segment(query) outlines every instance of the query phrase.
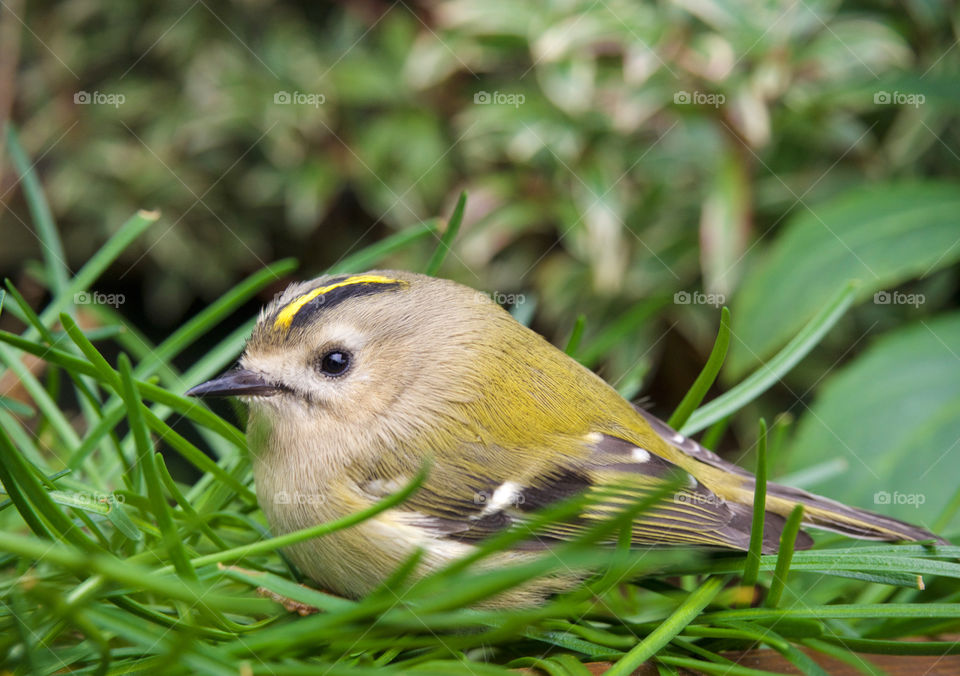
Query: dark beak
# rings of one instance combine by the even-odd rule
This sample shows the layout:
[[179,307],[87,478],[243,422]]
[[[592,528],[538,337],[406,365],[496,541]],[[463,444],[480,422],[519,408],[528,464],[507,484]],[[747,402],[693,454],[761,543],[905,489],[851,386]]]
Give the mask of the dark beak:
[[186,396],[207,397],[215,397],[249,395],[267,396],[278,393],[281,388],[276,385],[266,382],[261,375],[249,370],[237,368],[209,381],[196,386],[186,392]]

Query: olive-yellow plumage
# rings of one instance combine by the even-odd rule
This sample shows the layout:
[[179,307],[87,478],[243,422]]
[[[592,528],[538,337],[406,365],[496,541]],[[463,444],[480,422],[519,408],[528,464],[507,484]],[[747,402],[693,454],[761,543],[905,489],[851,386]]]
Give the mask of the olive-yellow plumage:
[[[239,395],[250,403],[248,434],[258,497],[274,532],[278,535],[362,510],[405,485],[430,458],[433,467],[422,488],[403,504],[357,526],[292,547],[289,554],[302,571],[321,585],[349,597],[360,597],[382,582],[418,546],[425,550],[420,574],[470,552],[474,544],[553,502],[616,484],[624,495],[639,499],[681,475],[687,479],[673,495],[636,519],[632,538],[637,545],[683,544],[745,549],[749,540],[754,479],[628,402],[603,380],[515,320],[487,296],[453,282],[405,272],[375,271],[361,275],[324,277],[291,286],[265,308],[241,359],[239,369],[191,390],[195,395]],[[924,529],[772,483],[768,487],[764,550],[773,551],[785,517],[798,502],[804,504],[806,524],[868,539],[915,540],[937,538]],[[600,512],[593,511],[569,526],[558,526],[498,560],[514,559],[573,535]],[[498,600],[503,604],[529,603],[566,583],[554,579]]]

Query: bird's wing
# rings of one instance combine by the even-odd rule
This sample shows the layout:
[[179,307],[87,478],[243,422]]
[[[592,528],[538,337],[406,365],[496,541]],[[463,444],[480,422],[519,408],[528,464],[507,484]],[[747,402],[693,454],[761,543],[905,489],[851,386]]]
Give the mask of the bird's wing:
[[[526,523],[534,512],[579,495],[586,496],[586,505],[575,518],[550,525],[519,545],[524,548],[535,548],[571,539],[603,520],[608,520],[641,501],[662,494],[656,503],[633,519],[632,538],[636,545],[684,544],[746,549],[749,545],[752,506],[724,500],[675,464],[650,451],[612,434],[593,433],[574,440],[567,438],[556,442],[569,447],[540,456],[549,459],[521,477],[487,477],[477,469],[500,465],[470,458],[471,453],[489,455],[491,448],[462,449],[435,464],[424,486],[399,507],[406,513],[406,521],[427,529],[437,537],[476,543],[517,523]],[[764,551],[774,551],[784,518],[768,513],[765,528]],[[580,444],[581,448],[569,448],[570,444]]]

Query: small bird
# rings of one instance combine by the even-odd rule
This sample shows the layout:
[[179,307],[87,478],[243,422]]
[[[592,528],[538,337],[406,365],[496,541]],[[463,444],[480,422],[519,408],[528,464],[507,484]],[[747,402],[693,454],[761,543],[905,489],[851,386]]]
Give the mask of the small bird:
[[[289,547],[290,558],[310,579],[345,597],[360,598],[382,583],[417,547],[425,550],[418,571],[423,575],[473,551],[476,544],[553,503],[616,485],[620,494],[638,501],[671,485],[672,495],[639,514],[633,522],[632,540],[635,546],[689,545],[744,550],[749,546],[755,478],[624,399],[608,383],[517,321],[487,295],[450,281],[407,272],[385,270],[353,275],[327,276],[289,286],[264,309],[236,369],[189,390],[189,396],[237,396],[249,404],[247,433],[258,499],[275,534],[284,534],[361,511],[402,488],[431,460],[431,469],[421,488],[401,504],[353,527]],[[804,524],[870,540],[943,540],[924,529],[786,486],[767,484],[763,552],[775,552],[786,517],[797,503],[804,505]],[[590,509],[568,523],[557,524],[492,561],[504,563],[575,536],[606,512]],[[528,605],[569,583],[552,580],[503,595],[493,605]],[[796,547],[810,547],[812,538],[801,532]]]

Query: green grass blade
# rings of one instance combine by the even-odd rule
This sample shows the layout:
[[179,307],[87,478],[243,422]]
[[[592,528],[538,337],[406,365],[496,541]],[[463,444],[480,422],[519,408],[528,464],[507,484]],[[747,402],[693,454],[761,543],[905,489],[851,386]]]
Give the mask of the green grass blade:
[[767,426],[765,420],[761,419],[757,451],[757,461],[751,533],[742,581],[743,585],[750,587],[756,585],[762,551],[765,517],[767,470]]
[[15,479],[11,470],[13,459],[17,452],[5,429],[0,428],[0,480],[9,499],[32,532],[41,537],[54,540],[54,535],[30,503],[29,499]]
[[293,259],[285,259],[274,263],[244,280],[188,321],[159,345],[137,367],[136,373],[139,379],[153,372],[155,365],[169,361],[211,328],[272,281],[290,273],[297,268],[297,262]]
[[39,179],[19,140],[18,134],[12,124],[6,123],[6,140],[9,155],[22,183],[23,191],[35,225],[42,249],[48,279],[55,295],[65,295],[68,291],[68,281],[70,274],[65,253],[48,203]]
[[729,620],[770,621],[778,621],[784,618],[829,619],[933,618],[946,618],[955,619],[960,616],[960,603],[882,603],[880,604],[843,604],[811,605],[781,609],[754,608],[722,610],[703,614],[697,618],[697,623],[710,623]]
[[448,222],[440,241],[426,267],[424,274],[431,276],[435,276],[442,265],[460,228],[464,214],[467,197],[466,192],[461,192],[452,215]]
[[132,373],[132,366],[126,354],[121,353],[118,359],[119,373],[121,384],[120,391],[125,403],[130,428],[135,441],[136,461],[141,469],[141,475],[146,486],[147,496],[167,551],[177,572],[183,577],[190,580],[197,580],[196,574],[184,549],[175,527],[158,474],[154,453],[142,411],[143,407]]
[[783,676],[783,674],[755,669],[734,664],[713,663],[685,657],[671,656],[659,656],[657,659],[667,664],[685,668],[692,673],[722,676]]
[[[79,444],[79,437],[57,403],[21,359],[5,346],[0,345],[0,363],[6,365],[19,381],[43,415],[45,420],[57,434],[65,448],[72,448]],[[53,350],[41,344],[35,345],[31,343],[31,347],[41,356],[48,350]]]
[[119,386],[120,380],[114,370],[102,355],[83,333],[72,317],[66,314],[60,314],[60,321],[67,334],[93,367],[97,370],[99,379],[103,382],[115,388]]
[[230,566],[222,566],[222,572],[227,577],[249,585],[254,588],[262,587],[273,593],[314,607],[323,612],[338,612],[355,608],[356,602],[330,594],[293,582],[288,579],[266,571],[252,571]]
[[768,594],[765,600],[765,606],[769,608],[775,608],[779,605],[786,583],[794,553],[796,538],[799,532],[803,516],[803,504],[798,504],[793,509],[787,519],[781,534],[776,566],[774,570],[773,577]]
[[760,395],[787,373],[815,347],[826,333],[836,324],[853,302],[856,296],[857,282],[850,282],[841,289],[776,356],[734,388],[695,411],[680,432],[686,435],[692,435],[719,420],[737,411]]
[[[14,496],[12,489],[15,485],[22,498],[29,500],[29,504],[22,501],[14,501],[22,516],[32,524],[39,520],[50,527],[43,531],[55,533],[56,537],[64,539],[76,546],[90,551],[99,549],[98,545],[73,524],[51,497],[40,481],[35,470],[17,451],[5,430],[0,429],[0,465],[4,466],[2,477],[12,500]],[[33,520],[22,508],[27,510],[37,518]]]
[[574,356],[579,348],[585,328],[586,318],[584,314],[579,314],[576,319],[570,336],[565,347],[565,353],[570,356]]
[[621,658],[606,672],[607,676],[628,676],[662,649],[702,612],[720,591],[726,580],[721,577],[710,577],[691,593],[671,615],[637,645]]
[[35,414],[35,409],[28,405],[15,399],[13,399],[0,395],[0,408],[3,408],[21,417],[33,417]]
[[221,549],[227,549],[228,545],[217,535],[195,510],[179,488],[170,473],[162,456],[158,454],[156,457],[159,476],[167,492],[180,507],[188,521],[210,539],[213,544]]
[[56,343],[57,341],[54,335],[43,323],[41,319],[33,310],[29,304],[15,287],[10,279],[5,279],[5,285],[10,294],[13,298],[19,310],[18,314],[19,318],[25,321],[34,328],[45,342],[52,345]]
[[326,274],[362,272],[368,269],[392,252],[405,248],[414,242],[437,232],[437,221],[429,221],[420,225],[400,231],[345,258],[328,269]]
[[668,421],[670,427],[677,429],[684,425],[706,395],[718,375],[726,355],[730,340],[730,314],[727,308],[723,307],[721,311],[720,327],[713,347],[707,361],[702,370]]
[[71,280],[63,293],[55,293],[53,300],[39,316],[46,326],[63,310],[72,306],[76,294],[86,291],[124,250],[151,225],[159,219],[159,212],[141,210],[131,216],[81,268]]

